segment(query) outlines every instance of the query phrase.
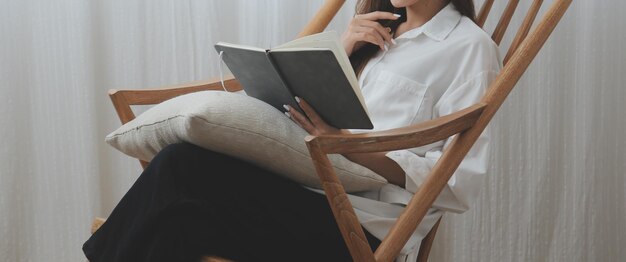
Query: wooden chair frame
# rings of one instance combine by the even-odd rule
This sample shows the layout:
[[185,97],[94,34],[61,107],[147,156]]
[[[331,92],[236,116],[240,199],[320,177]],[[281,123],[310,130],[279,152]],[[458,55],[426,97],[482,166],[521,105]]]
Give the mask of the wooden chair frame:
[[[539,51],[570,5],[573,0],[555,0],[532,33],[528,35],[540,8],[544,0],[534,0],[503,61],[504,66],[480,102],[457,112],[418,124],[400,128],[362,134],[307,136],[305,140],[328,201],[351,255],[355,261],[393,261],[408,240],[463,159],[490,121]],[[375,252],[371,250],[361,226],[344,189],[336,175],[326,154],[389,151],[418,147],[456,136],[435,165],[425,181],[414,195],[388,234]],[[135,118],[130,105],[154,105],[179,95],[208,90],[224,90],[218,78],[158,89],[126,90],[110,90],[109,95],[123,125]],[[298,36],[304,36],[323,31],[342,6],[346,0],[327,0],[311,21]],[[492,39],[499,45],[518,5],[519,0],[509,0],[507,5],[492,35]],[[422,241],[417,261],[426,262],[437,230],[441,221],[441,218]],[[495,0],[486,0],[477,17],[477,25],[483,26]],[[242,90],[239,82],[231,76],[225,79],[226,90],[232,92]],[[97,217],[92,226],[92,234],[103,223],[104,219]],[[228,261],[220,258],[208,258],[208,261]],[[147,163],[141,161],[142,167],[146,167]]]

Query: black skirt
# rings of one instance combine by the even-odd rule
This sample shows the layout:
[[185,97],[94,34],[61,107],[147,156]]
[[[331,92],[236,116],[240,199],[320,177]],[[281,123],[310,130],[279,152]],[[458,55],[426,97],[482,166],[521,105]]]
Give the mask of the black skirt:
[[[235,158],[207,150],[188,143],[169,145],[159,152],[114,209],[103,225],[83,245],[83,251],[89,261],[134,261],[200,261],[201,257],[211,255],[239,261],[352,261],[325,196],[309,190],[292,181]],[[365,230],[368,240],[374,251],[381,242]]]

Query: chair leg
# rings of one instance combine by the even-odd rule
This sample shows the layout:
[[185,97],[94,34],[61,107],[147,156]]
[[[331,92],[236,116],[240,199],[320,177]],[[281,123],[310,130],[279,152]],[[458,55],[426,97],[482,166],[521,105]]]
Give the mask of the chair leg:
[[91,234],[92,234],[98,230],[106,220],[105,218],[96,217],[93,221],[91,227]]
[[441,217],[439,219],[433,227],[421,242],[420,248],[416,262],[427,262],[430,251],[431,250],[438,227],[441,221]]
[[234,261],[218,257],[212,256],[207,256],[202,258],[201,262],[234,262]]

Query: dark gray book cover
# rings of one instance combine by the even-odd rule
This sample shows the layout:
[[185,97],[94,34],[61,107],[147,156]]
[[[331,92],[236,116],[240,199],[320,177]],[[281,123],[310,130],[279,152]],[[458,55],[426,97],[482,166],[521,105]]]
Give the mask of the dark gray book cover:
[[367,113],[359,100],[332,51],[328,50],[284,50],[270,51],[268,51],[283,80],[294,95],[304,98],[330,126],[345,129],[372,129],[373,126]]
[[293,96],[300,97],[307,101],[329,125],[342,129],[372,129],[373,125],[348,79],[332,51],[325,49],[278,50],[274,51],[222,43],[217,43],[214,48],[219,52],[223,50],[222,59],[248,95],[264,101],[281,111],[285,111],[281,105],[288,104],[302,113]]
[[259,49],[249,49],[238,47],[219,44],[215,44],[215,48],[217,52],[224,51],[222,55],[222,59],[234,76],[240,83],[247,95],[261,100],[271,105],[281,111],[285,111],[282,105],[290,105],[302,112],[298,106],[294,96],[285,84],[272,63],[269,59],[265,50]]

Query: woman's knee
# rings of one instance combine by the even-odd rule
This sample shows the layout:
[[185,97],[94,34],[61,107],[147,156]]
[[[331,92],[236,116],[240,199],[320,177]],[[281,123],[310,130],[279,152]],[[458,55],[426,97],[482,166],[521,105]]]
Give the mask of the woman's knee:
[[155,157],[160,156],[167,158],[173,158],[185,156],[194,154],[194,152],[198,151],[199,147],[193,144],[186,142],[179,142],[181,143],[176,143],[168,145],[159,151]]
[[197,164],[198,160],[197,159],[199,155],[204,154],[203,149],[195,145],[185,142],[168,145],[159,151],[151,161],[148,168],[153,170],[160,175],[173,176],[179,177],[184,176],[192,171]]
[[179,164],[184,163],[185,166],[189,166],[192,162],[196,161],[205,162],[215,158],[219,157],[219,154],[190,143],[186,142],[182,142],[169,145],[160,150],[150,163],[155,162],[171,164]]
[[167,176],[175,176],[176,180],[192,181],[203,182],[208,179],[222,179],[224,176],[215,173],[228,168],[234,163],[231,158],[220,153],[209,150],[187,142],[183,142],[169,145],[162,149],[154,158],[150,164],[159,174]]

